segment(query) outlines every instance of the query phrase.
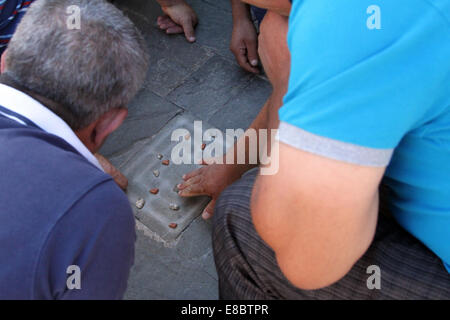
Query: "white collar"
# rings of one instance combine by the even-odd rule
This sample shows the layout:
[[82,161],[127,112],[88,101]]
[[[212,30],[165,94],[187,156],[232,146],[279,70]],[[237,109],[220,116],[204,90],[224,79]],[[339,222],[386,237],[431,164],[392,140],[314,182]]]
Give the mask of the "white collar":
[[[63,120],[50,110],[34,99],[22,92],[6,85],[0,83],[0,105],[28,119],[34,123],[39,127],[48,133],[53,134],[63,139],[73,147],[90,162],[103,171],[101,166],[96,158],[79,139],[73,131]],[[12,116],[4,114],[6,116],[24,125],[24,122]]]

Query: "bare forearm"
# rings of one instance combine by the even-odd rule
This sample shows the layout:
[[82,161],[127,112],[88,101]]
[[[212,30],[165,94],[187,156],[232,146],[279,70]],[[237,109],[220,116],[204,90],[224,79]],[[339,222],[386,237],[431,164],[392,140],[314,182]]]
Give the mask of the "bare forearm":
[[156,0],[160,5],[161,7],[165,7],[174,5],[178,3],[183,0]]
[[290,11],[291,7],[291,4],[289,0],[242,0],[245,2],[252,5],[272,11],[285,16],[289,16]]
[[249,19],[251,18],[249,5],[248,5],[244,3],[240,0],[231,0],[232,14],[233,20],[234,22],[238,21],[242,19]]
[[[278,115],[278,111],[282,104],[282,94],[274,90],[255,119],[245,133],[234,145],[227,153],[233,152],[234,158],[233,164],[230,168],[230,170],[238,170],[241,174],[257,166],[261,163],[260,154],[260,150],[267,147],[267,155],[270,156],[272,139],[272,130],[278,128],[279,124]],[[250,141],[249,137],[252,130],[256,135],[256,140],[258,159],[258,163],[254,164],[247,163],[250,158],[250,153],[255,151],[250,149]],[[246,164],[237,164],[238,152],[245,152],[245,159],[247,159]],[[259,134],[260,130],[267,130],[267,137],[266,141],[261,141]],[[224,163],[226,163],[227,155],[224,155]],[[245,149],[240,148],[240,146],[245,146]],[[228,157],[228,164],[230,161]]]

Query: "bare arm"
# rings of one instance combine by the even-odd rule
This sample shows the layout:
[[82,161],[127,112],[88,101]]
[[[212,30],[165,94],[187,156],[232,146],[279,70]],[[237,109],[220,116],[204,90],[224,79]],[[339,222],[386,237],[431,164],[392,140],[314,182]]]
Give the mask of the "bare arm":
[[[376,224],[378,208],[378,186],[386,168],[358,166],[318,156],[280,143],[278,156],[271,160],[277,164],[271,166],[279,168],[278,173],[271,175],[259,176],[254,186],[251,203],[252,215],[256,229],[260,235],[274,250],[281,270],[293,284],[303,289],[316,289],[329,285],[343,277],[367,249],[372,240]],[[274,88],[274,93],[285,93],[287,88],[290,64],[286,62],[286,54],[281,54],[288,48],[277,44],[277,38],[282,34],[286,37],[288,26],[286,18],[270,11],[266,16],[261,27],[260,44],[260,55],[269,78]],[[270,123],[279,125],[278,114],[268,113]]]
[[275,252],[280,267],[285,276],[296,286],[303,289],[317,289],[332,284],[344,276],[364,253],[372,241],[376,225],[378,208],[378,187],[386,168],[365,167],[332,160],[296,149],[282,143],[279,148],[279,172],[271,176],[259,176],[254,186],[251,203],[252,216],[257,232]]
[[[290,67],[290,56],[286,41],[287,31],[287,18],[269,12],[266,16],[261,26],[261,32],[259,40],[260,46],[259,52],[266,71],[271,81],[273,88],[272,94],[260,112],[247,131],[255,129],[257,133],[260,129],[275,129],[279,127],[278,111],[282,104],[282,99],[287,89],[287,85]],[[212,199],[204,211],[202,216],[206,219],[212,216],[216,199],[226,187],[241,177],[243,173],[258,165],[255,164],[237,164],[237,157],[238,147],[244,139],[247,139],[245,134],[240,139],[223,158],[222,163],[226,163],[228,154],[233,150],[234,158],[234,164],[212,164],[186,174],[183,178],[184,181],[178,186],[180,190],[180,196],[187,197],[203,195],[209,195]],[[265,143],[260,140],[257,144],[258,148],[267,148],[267,154],[271,155],[271,132],[268,132],[267,139]],[[249,160],[249,143],[245,143],[245,158]],[[258,149],[258,163],[261,163],[260,154]],[[256,138],[259,140],[259,134]]]
[[252,21],[250,11],[250,6],[239,0],[231,0],[233,23],[232,37],[230,43],[230,49],[235,56],[237,62],[244,70],[254,73],[259,73],[257,66],[259,60],[257,50],[258,44],[257,37],[257,33]]
[[291,7],[291,4],[289,0],[244,0],[242,1],[255,6],[266,9],[284,16],[289,16],[290,11]]
[[233,20],[247,19],[251,19],[249,8],[249,6],[240,0],[231,0],[232,14]]

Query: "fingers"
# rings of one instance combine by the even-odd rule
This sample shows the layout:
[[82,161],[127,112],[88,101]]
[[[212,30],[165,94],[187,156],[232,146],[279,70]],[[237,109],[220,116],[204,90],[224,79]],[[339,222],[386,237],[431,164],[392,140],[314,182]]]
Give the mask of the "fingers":
[[[259,73],[259,70],[251,65],[248,58],[248,52],[247,47],[244,45],[237,50],[234,50],[233,52],[235,56],[236,60],[241,67],[245,70],[252,73]],[[255,67],[257,64],[257,59],[256,62]]]
[[166,33],[169,34],[176,34],[183,33],[183,28],[180,26],[176,25],[171,27],[170,27],[166,29]]
[[177,187],[180,191],[183,190],[184,190],[193,185],[198,184],[201,180],[201,176],[200,174],[192,177],[177,185]]
[[194,184],[189,186],[182,190],[178,192],[179,196],[184,197],[194,197],[206,195],[210,195],[206,193],[204,188],[202,184],[200,183],[197,184]]
[[207,206],[204,210],[202,214],[202,218],[206,220],[209,219],[213,216],[216,200],[211,200]]
[[247,52],[247,58],[249,62],[252,67],[257,67],[258,63],[258,47],[257,42],[253,41],[248,41],[246,42]]
[[197,22],[195,18],[187,17],[179,21],[179,24],[175,23],[167,14],[163,16],[159,16],[157,20],[158,25],[161,30],[165,30],[167,34],[176,34],[184,32],[186,39],[190,42],[195,42],[196,38],[195,37],[195,33],[194,29]]
[[181,21],[181,26],[184,31],[185,36],[188,41],[192,43],[193,41],[194,43],[196,39],[195,36],[194,28],[196,23],[190,18],[186,18]]
[[204,168],[199,168],[201,169],[197,169],[188,173],[184,174],[182,177],[183,180],[186,181],[192,178],[193,177],[198,175],[202,173],[203,169]]
[[177,26],[177,25],[169,16],[165,15],[163,16],[159,16],[157,20],[158,27],[163,30],[167,30],[169,28]]
[[203,179],[201,175],[197,175],[182,183],[178,185],[177,186],[179,190],[178,194],[183,197],[193,197],[203,195],[209,195],[206,191]]

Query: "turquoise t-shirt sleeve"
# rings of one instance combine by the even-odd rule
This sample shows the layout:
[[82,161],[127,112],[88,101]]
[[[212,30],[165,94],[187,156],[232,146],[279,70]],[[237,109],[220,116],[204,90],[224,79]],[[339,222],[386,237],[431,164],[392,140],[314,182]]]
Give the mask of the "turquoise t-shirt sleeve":
[[289,25],[288,43],[292,59],[288,91],[284,99],[284,104],[280,111],[280,141],[301,149],[340,160],[366,165],[385,166],[389,163],[392,152],[406,134],[414,131],[442,111],[439,104],[446,90],[448,75],[448,63],[450,52],[448,28],[450,23],[446,16],[427,0],[377,0],[378,11],[368,10],[374,1],[358,0],[335,1],[297,0],[293,2]]

